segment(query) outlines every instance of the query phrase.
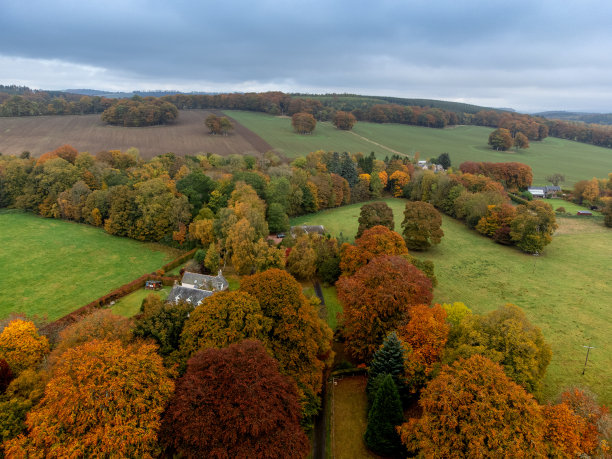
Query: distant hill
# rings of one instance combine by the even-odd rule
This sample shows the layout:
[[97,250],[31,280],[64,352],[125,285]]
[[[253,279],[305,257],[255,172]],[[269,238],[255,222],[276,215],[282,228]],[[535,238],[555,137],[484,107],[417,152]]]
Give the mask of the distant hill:
[[534,114],[532,115],[543,117],[549,119],[557,119],[567,121],[583,122],[589,124],[612,125],[612,113],[605,114],[599,113],[586,113],[578,112],[556,111],[548,111]]
[[73,94],[111,98],[130,98],[136,95],[143,97],[160,97],[178,94],[187,94],[191,95],[202,94],[206,95],[217,94],[213,92],[190,92],[188,93],[176,90],[137,91],[127,92],[113,92],[90,89],[67,89],[62,92]]
[[395,104],[405,106],[413,106],[437,108],[457,113],[463,113],[474,114],[482,110],[509,111],[515,111],[511,109],[503,109],[479,106],[470,104],[440,100],[409,98],[404,98],[381,96],[366,96],[350,94],[314,94],[292,93],[292,97],[306,98],[318,100],[326,106],[330,106],[337,110],[350,111],[357,109],[367,109],[374,105],[381,104]]

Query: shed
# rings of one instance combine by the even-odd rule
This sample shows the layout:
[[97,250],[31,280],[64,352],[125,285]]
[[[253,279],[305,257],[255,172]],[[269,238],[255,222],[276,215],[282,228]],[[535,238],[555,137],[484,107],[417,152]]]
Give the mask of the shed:
[[582,211],[577,211],[577,215],[580,216],[591,216],[593,215],[592,212],[588,211],[584,211],[580,210]]

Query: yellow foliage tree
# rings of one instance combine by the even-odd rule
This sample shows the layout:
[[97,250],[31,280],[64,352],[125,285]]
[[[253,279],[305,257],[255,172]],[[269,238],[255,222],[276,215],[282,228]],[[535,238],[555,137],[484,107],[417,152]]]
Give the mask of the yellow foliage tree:
[[6,360],[13,373],[18,374],[24,370],[35,367],[49,351],[49,344],[47,338],[39,335],[35,326],[31,321],[17,320],[10,322],[0,335],[0,357]]
[[189,231],[190,237],[200,242],[203,247],[208,247],[214,240],[213,223],[213,219],[202,219],[190,223],[189,227]]

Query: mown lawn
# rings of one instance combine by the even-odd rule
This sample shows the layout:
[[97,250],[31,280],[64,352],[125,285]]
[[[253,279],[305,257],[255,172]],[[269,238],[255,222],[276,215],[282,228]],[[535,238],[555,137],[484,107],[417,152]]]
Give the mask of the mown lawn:
[[[520,306],[532,322],[541,328],[553,351],[553,358],[545,378],[543,395],[546,400],[553,400],[564,388],[574,385],[587,386],[597,393],[605,403],[612,404],[612,387],[608,384],[612,377],[612,309],[609,302],[612,297],[611,269],[612,253],[612,232],[597,219],[558,218],[559,227],[551,243],[538,258],[511,247],[502,246],[468,229],[462,222],[443,216],[443,228],[445,235],[440,244],[426,252],[413,252],[416,256],[433,261],[439,284],[435,291],[435,302],[463,302],[476,312],[483,313],[490,311],[507,302]],[[323,224],[332,235],[355,234],[360,204],[321,212],[292,220],[293,225],[298,223]],[[401,216],[404,200],[388,198],[387,203],[394,209],[396,230],[400,230]],[[597,347],[591,352],[586,374],[582,376],[585,354],[583,346],[588,344]]]
[[[315,213],[292,218],[289,223],[293,226],[302,225],[323,225],[327,232],[347,242],[353,242],[359,226],[358,221],[361,207],[367,203],[363,202],[331,209],[328,209]],[[395,198],[385,198],[368,202],[383,201],[392,208],[394,214],[395,226],[396,231],[401,232],[401,224],[403,220],[403,214],[406,200]]]
[[95,227],[57,220],[47,219],[22,212],[2,211],[0,215],[0,293],[0,319],[12,313],[45,316],[50,320],[59,318],[118,287],[142,275],[153,271],[179,255],[179,251],[157,244],[147,244],[124,238],[114,237]]
[[166,299],[172,287],[166,286],[157,291],[151,290],[147,290],[143,288],[123,297],[117,301],[114,305],[110,307],[113,313],[127,318],[131,318],[140,312],[140,308],[143,300],[150,294],[155,294],[159,296],[162,301]]
[[562,186],[571,188],[576,181],[595,177],[604,178],[612,169],[612,150],[591,145],[550,137],[540,142],[531,142],[528,150],[497,152],[489,148],[487,144],[492,128],[473,126],[459,126],[442,129],[436,129],[405,125],[358,122],[351,132],[337,130],[330,122],[320,122],[312,135],[298,135],[293,132],[290,118],[252,112],[226,111],[226,113],[291,158],[306,154],[315,150],[358,152],[367,154],[373,150],[381,160],[395,151],[412,156],[419,151],[421,160],[436,157],[445,152],[449,153],[453,166],[458,167],[463,161],[482,161],[499,162],[514,161],[531,165],[534,175],[534,185],[546,185],[546,176],[556,172],[565,174],[566,181]]
[[368,450],[363,440],[367,425],[367,401],[365,390],[367,379],[363,376],[355,376],[336,380],[336,384],[332,382],[330,389],[332,393],[332,433],[332,457],[336,459],[346,459],[375,458],[379,457]]

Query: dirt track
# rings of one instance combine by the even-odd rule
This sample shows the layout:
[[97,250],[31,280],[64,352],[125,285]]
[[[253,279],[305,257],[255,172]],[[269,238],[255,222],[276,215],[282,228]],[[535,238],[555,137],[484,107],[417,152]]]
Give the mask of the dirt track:
[[256,134],[234,121],[235,129],[230,136],[210,136],[204,122],[207,115],[216,111],[200,110],[181,110],[177,120],[173,125],[135,128],[117,127],[104,124],[98,115],[40,116],[34,117],[0,118],[0,153],[17,155],[27,150],[35,157],[64,144],[70,144],[79,151],[87,151],[93,154],[102,150],[118,149],[123,151],[131,147],[139,148],[142,158],[150,158],[156,155],[171,152],[181,155],[212,152],[222,155],[262,152],[272,150],[271,146]]

